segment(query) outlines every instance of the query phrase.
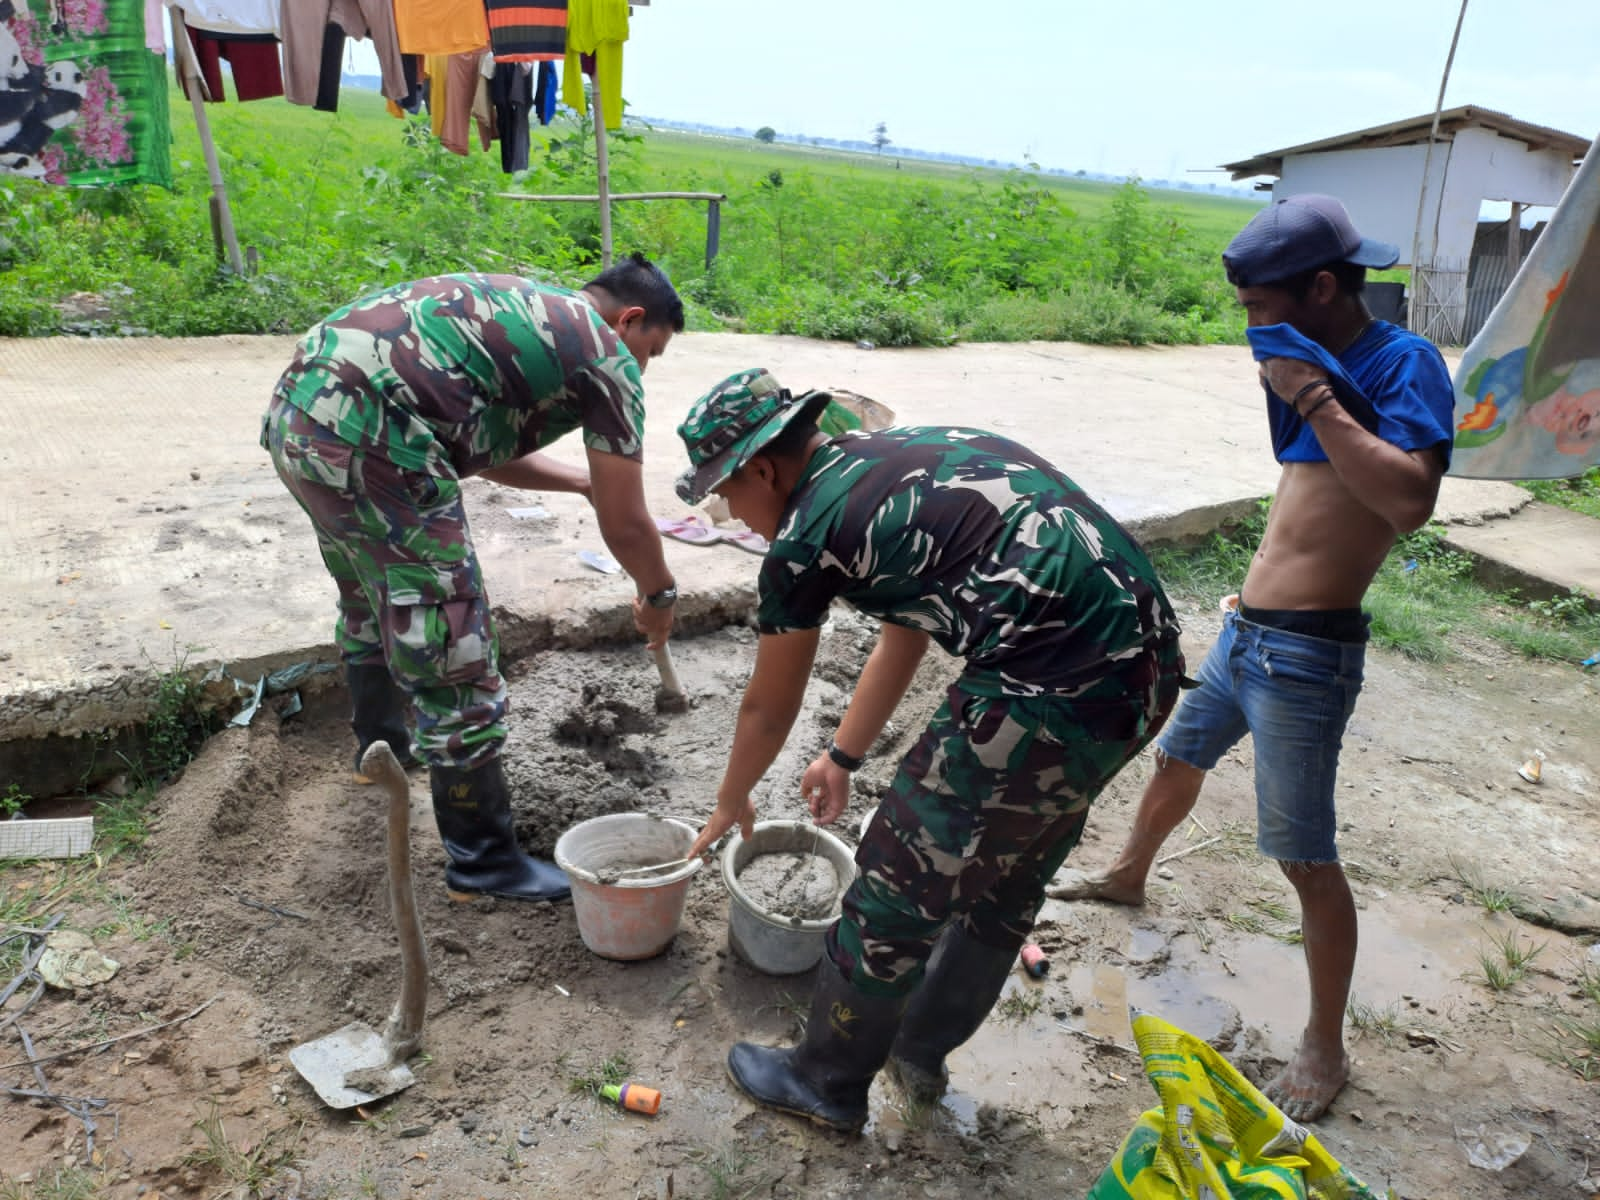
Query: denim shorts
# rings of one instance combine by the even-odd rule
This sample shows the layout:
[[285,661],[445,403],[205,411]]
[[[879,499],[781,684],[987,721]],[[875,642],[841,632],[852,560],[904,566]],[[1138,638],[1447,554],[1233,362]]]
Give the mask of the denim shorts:
[[1186,692],[1156,746],[1168,757],[1210,771],[1225,752],[1249,732],[1254,744],[1259,850],[1277,861],[1316,864],[1337,862],[1335,803],[1336,774],[1343,733],[1362,684],[1365,643],[1333,641],[1261,626],[1229,612],[1217,640],[1198,671],[1199,687]]

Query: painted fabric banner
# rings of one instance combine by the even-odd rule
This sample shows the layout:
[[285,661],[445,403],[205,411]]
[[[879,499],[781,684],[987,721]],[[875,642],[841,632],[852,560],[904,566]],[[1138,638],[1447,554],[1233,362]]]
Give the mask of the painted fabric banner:
[[77,186],[110,186],[140,182],[171,186],[167,84],[164,58],[146,47],[144,0],[0,0],[0,173]]
[[1575,476],[1600,463],[1600,291],[1600,143],[1595,142],[1542,234],[1486,325],[1465,351],[1457,372],[1454,453],[1449,474],[1473,478],[1549,479]]

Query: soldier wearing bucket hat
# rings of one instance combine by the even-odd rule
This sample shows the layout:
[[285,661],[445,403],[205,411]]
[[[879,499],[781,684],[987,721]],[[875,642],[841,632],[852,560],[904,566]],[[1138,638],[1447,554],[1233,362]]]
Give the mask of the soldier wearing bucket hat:
[[1245,311],[1253,356],[1259,362],[1274,450],[1282,470],[1267,528],[1220,635],[1199,671],[1200,687],[1188,693],[1157,744],[1157,764],[1126,842],[1112,867],[1094,874],[1070,873],[1050,889],[1053,896],[1139,904],[1162,843],[1195,806],[1207,771],[1248,731],[1254,744],[1259,850],[1277,861],[1299,896],[1311,994],[1310,1014],[1297,1054],[1265,1091],[1293,1120],[1313,1121],[1330,1105],[1349,1075],[1342,1030],[1356,950],[1356,911],[1336,850],[1335,780],[1343,729],[1360,691],[1368,623],[1361,600],[1398,534],[1418,529],[1430,517],[1451,444],[1454,390],[1439,352],[1423,338],[1370,316],[1363,299],[1365,270],[1395,265],[1397,248],[1361,234],[1338,199],[1304,194],[1284,199],[1259,212],[1223,251],[1223,264]]
[[788,1050],[737,1043],[727,1058],[731,1078],[757,1102],[849,1131],[865,1123],[870,1082],[887,1061],[905,1088],[926,1101],[943,1091],[946,1055],[972,1035],[992,1009],[1044,898],[1044,885],[1079,838],[1091,801],[1154,734],[1175,702],[1182,666],[1176,621],[1147,559],[1133,540],[1063,473],[1022,445],[973,428],[910,427],[827,435],[829,394],[790,393],[765,369],[751,369],[724,380],[699,400],[679,428],[690,461],[677,490],[691,504],[717,492],[736,516],[771,542],[759,574],[759,643],[715,809],[690,852],[698,855],[736,823],[749,835],[756,815],[750,793],[780,753],[800,706],[831,603],[839,598],[882,622],[881,632],[830,746],[804,771],[799,787],[820,824],[838,819],[848,803],[850,779],[901,699],[930,643],[965,661],[964,671],[898,770],[856,855],[859,874],[827,939],[803,1041]]

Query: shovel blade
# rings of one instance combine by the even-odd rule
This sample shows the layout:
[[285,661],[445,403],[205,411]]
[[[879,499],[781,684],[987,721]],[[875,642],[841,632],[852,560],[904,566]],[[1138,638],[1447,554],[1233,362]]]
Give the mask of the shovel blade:
[[393,1063],[391,1051],[381,1034],[361,1022],[354,1022],[334,1032],[291,1049],[289,1056],[291,1063],[325,1103],[335,1109],[346,1109],[387,1097],[409,1087],[416,1079],[405,1063]]

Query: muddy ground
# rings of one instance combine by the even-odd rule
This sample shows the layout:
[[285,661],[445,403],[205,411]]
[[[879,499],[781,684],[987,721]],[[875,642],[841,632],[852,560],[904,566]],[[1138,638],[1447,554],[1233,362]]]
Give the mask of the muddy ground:
[[[432,983],[419,1083],[363,1114],[327,1112],[288,1064],[288,1049],[356,1018],[380,1025],[398,991],[398,961],[384,895],[381,792],[350,783],[342,695],[333,691],[282,722],[271,713],[217,736],[161,798],[144,859],[104,871],[105,904],[57,908],[123,965],[107,984],[43,998],[23,1020],[40,1055],[208,1008],[168,1029],[45,1068],[55,1092],[103,1099],[94,1163],[87,1163],[82,1124],[58,1108],[16,1097],[0,1105],[0,1195],[58,1195],[53,1182],[92,1178],[100,1196],[344,1196],[1067,1197],[1084,1195],[1152,1094],[1127,1046],[1130,1002],[1211,1039],[1259,1083],[1291,1052],[1306,1004],[1289,888],[1253,851],[1249,747],[1240,748],[1215,771],[1192,824],[1168,849],[1207,845],[1169,863],[1142,911],[1048,902],[1038,935],[1054,965],[1042,983],[1016,976],[990,1023],[952,1059],[953,1092],[934,1115],[907,1114],[888,1082],[875,1086],[872,1124],[858,1140],[758,1110],[732,1091],[720,1064],[733,1039],[788,1040],[810,977],[766,978],[727,952],[727,896],[714,869],[695,879],[680,934],[665,956],[632,965],[599,960],[581,946],[572,908],[447,900],[423,775],[413,776],[413,844]],[[1430,668],[1378,651],[1348,736],[1341,792],[1344,845],[1363,915],[1355,1000],[1380,1017],[1353,1037],[1354,1079],[1317,1132],[1368,1183],[1409,1198],[1587,1197],[1600,1189],[1600,1087],[1555,1061],[1561,1017],[1600,1022],[1582,981],[1599,981],[1600,679],[1465,644],[1457,663]],[[698,819],[709,808],[755,641],[748,629],[675,642],[679,670],[696,701],[688,715],[657,716],[650,659],[639,649],[540,654],[513,667],[513,777],[524,839],[545,853],[569,824],[597,813],[641,809]],[[757,804],[763,816],[799,816],[798,772],[831,732],[871,639],[869,626],[841,613],[827,634],[802,721]],[[849,838],[951,670],[931,659],[858,784],[843,831]],[[616,1054],[666,1098],[655,1119],[605,1108],[572,1084]],[[1097,806],[1076,865],[1107,862],[1127,826],[1149,759],[1127,770]],[[1541,947],[1522,983],[1495,993],[1479,978],[1496,940]],[[1471,1166],[1464,1142],[1483,1126],[1528,1146],[1503,1172]],[[1486,911],[1461,876],[1514,893],[1527,917]],[[1197,658],[1216,631],[1214,607],[1186,611],[1187,646]],[[1515,770],[1536,748],[1547,755],[1542,784],[1524,784]],[[36,1087],[32,1073],[6,1066],[6,1086]],[[32,866],[8,871],[6,888],[38,879]],[[0,1040],[6,1062],[22,1057],[14,1029]]]

